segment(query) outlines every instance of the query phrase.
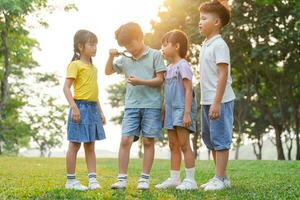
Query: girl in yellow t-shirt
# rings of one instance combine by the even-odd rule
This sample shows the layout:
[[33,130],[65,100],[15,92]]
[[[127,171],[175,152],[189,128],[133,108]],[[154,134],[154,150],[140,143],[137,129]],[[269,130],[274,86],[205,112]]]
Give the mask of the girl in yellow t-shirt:
[[[105,139],[105,133],[103,127],[106,121],[99,103],[98,95],[97,72],[97,68],[92,63],[92,58],[96,53],[97,38],[95,34],[86,30],[78,30],[74,37],[74,55],[71,62],[68,67],[67,74],[64,86],[64,93],[70,105],[70,110],[68,118],[67,132],[69,143],[68,151],[66,156],[67,180],[65,187],[67,189],[83,190],[92,189],[90,190],[101,188],[96,178],[96,161],[94,148],[96,140],[100,140]],[[88,187],[81,185],[79,181],[76,179],[75,172],[76,161],[77,153],[82,143],[84,143],[84,147],[88,171],[89,185]],[[74,95],[73,97],[70,89],[73,84]]]

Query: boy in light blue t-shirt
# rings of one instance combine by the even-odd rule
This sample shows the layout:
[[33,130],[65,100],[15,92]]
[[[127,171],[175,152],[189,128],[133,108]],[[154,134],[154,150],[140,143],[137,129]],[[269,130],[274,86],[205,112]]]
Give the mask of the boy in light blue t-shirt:
[[[154,139],[161,136],[162,123],[161,118],[161,105],[162,107],[161,86],[164,81],[164,73],[166,69],[161,53],[157,50],[152,49],[144,45],[143,37],[143,33],[139,25],[132,22],[130,22],[121,26],[115,33],[115,35],[119,45],[126,48],[126,52],[121,53],[114,49],[110,49],[110,55],[107,62],[105,72],[107,76],[116,72],[124,74],[127,80],[125,103],[125,110],[122,125],[122,137],[119,150],[119,173],[117,182],[110,187],[113,189],[120,189],[126,187],[127,172],[131,145],[135,139],[142,135],[143,136],[144,152],[143,170],[137,186],[138,189],[149,189],[149,178],[154,156]],[[121,58],[115,60],[113,59],[121,54]],[[126,55],[130,52],[130,56]]]

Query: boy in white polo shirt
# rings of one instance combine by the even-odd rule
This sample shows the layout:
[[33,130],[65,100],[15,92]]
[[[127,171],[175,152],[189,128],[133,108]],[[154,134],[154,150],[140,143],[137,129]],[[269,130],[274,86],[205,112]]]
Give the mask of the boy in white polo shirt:
[[233,118],[233,111],[235,95],[231,86],[232,80],[230,73],[230,56],[229,49],[226,43],[221,37],[220,32],[223,27],[229,23],[230,17],[230,10],[227,1],[220,1],[214,0],[214,1],[203,3],[200,7],[200,20],[199,25],[200,33],[206,38],[201,48],[199,62],[200,73],[202,120],[201,118],[202,128],[202,137],[205,144],[212,152],[215,165],[215,176],[206,183],[200,186],[205,190],[219,190],[230,187],[230,181],[226,174],[226,170],[232,138]]

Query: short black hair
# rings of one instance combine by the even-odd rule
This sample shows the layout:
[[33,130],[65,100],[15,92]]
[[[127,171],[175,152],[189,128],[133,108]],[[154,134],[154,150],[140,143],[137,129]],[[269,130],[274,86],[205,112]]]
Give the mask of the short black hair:
[[229,23],[231,15],[229,7],[227,8],[223,5],[217,0],[214,0],[210,2],[206,2],[200,5],[199,10],[200,12],[204,12],[213,13],[217,14],[221,21],[222,27],[226,26]]

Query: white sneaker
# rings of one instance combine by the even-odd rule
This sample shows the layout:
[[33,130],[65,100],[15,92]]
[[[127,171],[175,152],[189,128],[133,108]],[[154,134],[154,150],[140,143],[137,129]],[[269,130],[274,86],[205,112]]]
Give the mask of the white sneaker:
[[198,189],[198,188],[197,184],[195,180],[185,178],[181,184],[176,187],[176,189],[181,190],[193,190]]
[[137,189],[142,190],[148,190],[149,188],[149,180],[141,178],[140,178],[138,182]]
[[228,177],[223,180],[225,181],[223,181],[226,188],[231,188],[231,182],[229,178]]
[[225,186],[224,181],[222,181],[219,179],[215,177],[212,180],[211,178],[211,182],[210,180],[204,189],[206,191],[208,191],[221,190],[226,188],[226,184]]
[[90,183],[89,181],[89,186],[87,187],[91,190],[101,189],[99,188],[101,188],[100,184],[96,181],[91,181]]
[[111,189],[125,189],[126,187],[126,180],[118,180],[117,182],[111,185]]
[[209,179],[209,181],[201,185],[200,188],[204,189],[209,183],[211,181],[212,181],[213,178]]
[[169,178],[167,179],[161,183],[156,185],[155,188],[157,189],[161,189],[176,188],[180,183],[180,181],[178,180],[176,180]]
[[70,181],[68,184],[68,181],[65,185],[65,189],[72,189],[82,191],[84,191],[88,189],[86,186],[81,185],[79,181],[77,180],[74,181],[70,183]]

